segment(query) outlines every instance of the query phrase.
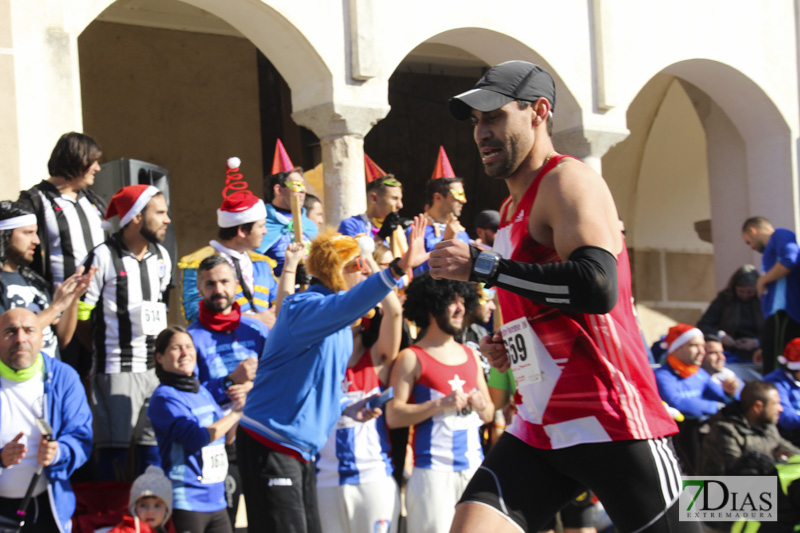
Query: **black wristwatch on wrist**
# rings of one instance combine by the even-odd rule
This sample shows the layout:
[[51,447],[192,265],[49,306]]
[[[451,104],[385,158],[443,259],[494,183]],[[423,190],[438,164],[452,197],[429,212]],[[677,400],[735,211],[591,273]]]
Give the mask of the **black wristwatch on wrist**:
[[232,386],[236,383],[235,382],[231,377],[229,374],[224,380],[223,383],[225,390],[227,390]]
[[491,251],[480,251],[474,260],[471,278],[483,283],[490,284],[496,280],[497,273],[501,257],[498,253]]
[[390,262],[388,267],[395,278],[400,278],[406,275],[406,271],[402,270],[399,265],[400,258],[395,258]]

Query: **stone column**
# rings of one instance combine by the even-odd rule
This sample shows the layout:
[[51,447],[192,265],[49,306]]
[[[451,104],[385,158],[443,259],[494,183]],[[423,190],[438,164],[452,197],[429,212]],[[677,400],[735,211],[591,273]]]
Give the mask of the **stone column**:
[[295,122],[312,130],[320,138],[322,151],[325,216],[327,223],[335,227],[345,218],[364,212],[366,208],[365,179],[363,141],[372,126],[388,114],[389,105],[359,105],[327,103],[315,107],[295,112],[291,115]]
[[46,165],[52,149],[62,133],[82,130],[82,113],[77,38],[68,25],[69,13],[65,14],[70,4],[59,0],[31,0],[23,2],[11,2],[9,21],[13,29],[11,49],[7,52],[13,54],[14,84],[15,94],[8,91],[2,95],[6,102],[15,104],[17,120],[16,128],[19,175],[10,178],[18,180],[18,188],[27,188],[48,176]]
[[559,153],[571,155],[583,161],[602,176],[602,158],[610,149],[629,135],[628,131],[575,128],[555,133],[552,138],[554,147]]

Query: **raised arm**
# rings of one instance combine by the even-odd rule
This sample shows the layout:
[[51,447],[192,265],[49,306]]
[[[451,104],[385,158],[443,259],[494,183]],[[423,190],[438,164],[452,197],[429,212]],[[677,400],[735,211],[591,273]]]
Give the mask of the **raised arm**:
[[296,278],[297,268],[305,253],[305,245],[302,243],[293,242],[288,245],[285,254],[284,266],[279,280],[277,294],[274,304],[276,311],[276,315],[280,311],[280,307],[284,298],[289,295],[294,294],[296,285]]
[[[402,338],[402,306],[395,291],[390,291],[381,303],[382,313],[381,323],[378,338],[371,350],[373,364],[377,369],[381,383],[385,385],[389,381],[392,364],[397,356]],[[370,255],[366,259],[374,273],[380,269]]]

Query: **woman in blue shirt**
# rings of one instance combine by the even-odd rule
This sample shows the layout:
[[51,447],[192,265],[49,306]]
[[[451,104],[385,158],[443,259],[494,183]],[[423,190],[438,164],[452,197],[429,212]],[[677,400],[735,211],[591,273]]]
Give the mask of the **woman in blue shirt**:
[[196,375],[196,351],[191,337],[182,326],[173,326],[161,331],[155,342],[156,373],[161,383],[151,398],[148,413],[155,431],[163,469],[172,482],[173,492],[173,522],[178,532],[232,533],[232,525],[226,511],[225,490],[225,479],[228,469],[225,436],[240,420],[245,398],[232,398],[233,402],[230,413],[224,414],[210,393],[200,384]]

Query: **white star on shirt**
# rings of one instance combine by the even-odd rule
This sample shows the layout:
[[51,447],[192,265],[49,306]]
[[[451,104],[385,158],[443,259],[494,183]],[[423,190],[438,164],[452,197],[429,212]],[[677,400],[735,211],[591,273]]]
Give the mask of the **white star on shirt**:
[[452,392],[453,391],[460,390],[463,392],[463,386],[466,382],[459,377],[458,374],[455,374],[453,379],[448,381],[451,387]]

